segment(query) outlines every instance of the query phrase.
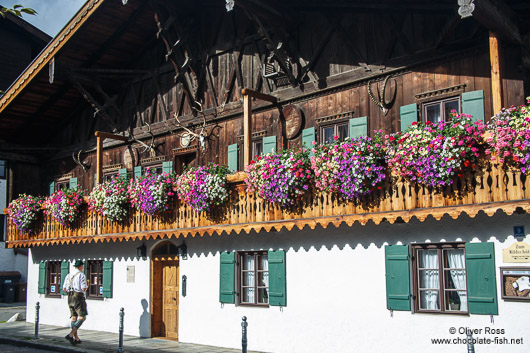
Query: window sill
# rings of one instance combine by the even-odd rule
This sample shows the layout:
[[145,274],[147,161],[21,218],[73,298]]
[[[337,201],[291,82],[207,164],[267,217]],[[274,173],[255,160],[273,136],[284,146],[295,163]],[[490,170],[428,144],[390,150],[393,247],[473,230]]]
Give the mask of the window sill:
[[271,306],[268,304],[258,304],[244,303],[240,303],[236,306],[247,307],[265,308],[269,308]]
[[92,300],[103,301],[104,299],[104,297],[98,297],[90,296],[86,296],[87,301],[88,300]]
[[469,316],[470,316],[469,312],[448,311],[428,310],[416,310],[415,313],[420,314],[433,314],[450,315]]

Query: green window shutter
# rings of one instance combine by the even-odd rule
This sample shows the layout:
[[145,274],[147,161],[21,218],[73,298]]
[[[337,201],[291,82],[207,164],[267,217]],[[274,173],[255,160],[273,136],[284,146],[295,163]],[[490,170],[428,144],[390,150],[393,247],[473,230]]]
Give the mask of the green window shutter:
[[266,154],[276,150],[276,136],[268,136],[263,138],[263,154]]
[[410,292],[409,247],[408,245],[394,245],[390,246],[386,245],[385,249],[386,289],[387,305],[388,310],[410,311],[411,307],[410,297],[411,298]]
[[311,128],[304,129],[302,132],[302,142],[303,146],[310,149],[313,147],[313,143],[315,140],[315,127],[311,127]]
[[142,173],[142,167],[140,166],[136,166],[138,167],[134,167],[134,178],[137,179],[141,177]]
[[236,263],[235,258],[235,252],[221,252],[220,257],[220,303],[235,303],[235,267]]
[[126,168],[123,168],[118,170],[118,175],[119,177],[123,177],[127,178],[128,173]]
[[77,188],[78,184],[78,178],[70,178],[69,181],[69,188]]
[[274,306],[286,306],[286,259],[284,250],[279,250],[277,251],[269,251],[268,254],[269,282],[269,305]]
[[104,298],[112,298],[112,294],[113,272],[113,261],[103,261],[103,278],[102,282],[103,286],[103,293],[102,293]]
[[162,168],[164,173],[169,173],[169,174],[173,172],[173,162],[171,161],[167,162],[163,162]]
[[97,173],[95,173],[94,176],[94,186],[98,185],[97,184]]
[[405,131],[407,129],[411,126],[413,122],[417,122],[418,120],[418,112],[417,105],[418,104],[414,103],[413,104],[402,106],[400,108],[401,130],[401,131]]
[[39,264],[39,268],[38,287],[38,293],[41,294],[45,294],[46,280],[46,262],[40,262]]
[[494,244],[489,242],[485,243],[466,243],[466,265],[468,293],[468,301],[469,313],[474,314],[498,315],[497,296],[497,291],[495,271]]
[[484,91],[482,90],[475,91],[462,93],[462,113],[468,114],[472,115],[472,120],[475,121],[479,120],[484,122]]
[[67,293],[63,291],[63,285],[68,274],[69,273],[70,265],[69,261],[63,261],[61,264],[61,280],[60,285],[61,289],[60,290],[62,295],[67,295]]
[[52,195],[55,191],[55,183],[53,182],[51,182],[49,186],[49,194]]
[[237,171],[238,169],[238,147],[237,142],[236,144],[232,144],[228,146],[228,165],[229,169],[233,171]]
[[368,118],[366,117],[361,117],[357,118],[353,118],[349,120],[349,137],[353,139],[363,136],[367,136],[368,135],[368,131],[367,124]]

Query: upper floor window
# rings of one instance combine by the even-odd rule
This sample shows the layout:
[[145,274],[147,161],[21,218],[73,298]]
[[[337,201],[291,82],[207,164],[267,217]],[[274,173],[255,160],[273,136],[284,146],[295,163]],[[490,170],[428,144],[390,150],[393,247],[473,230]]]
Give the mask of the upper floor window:
[[47,296],[54,297],[61,297],[61,261],[47,261],[47,281],[46,292]]
[[[259,156],[263,154],[263,138],[261,137],[254,137],[252,140],[251,159],[255,159],[256,156]],[[242,141],[238,146],[239,155],[238,162],[238,170],[243,171],[244,169],[244,144]]]
[[414,270],[413,274],[416,299],[416,311],[421,312],[468,312],[468,306],[465,252],[465,245],[463,244],[433,244],[413,245],[413,252],[414,260],[413,264]]
[[86,274],[88,282],[87,298],[97,298],[95,299],[103,298],[103,260],[90,260],[86,262]]
[[242,252],[238,254],[239,273],[239,304],[250,305],[268,305],[269,301],[269,280],[268,257],[267,252]]
[[422,105],[422,112],[423,122],[426,123],[426,122],[437,123],[444,121],[449,121],[451,118],[451,113],[453,110],[460,114],[460,96],[456,96],[458,97],[453,97],[430,102],[424,103]]
[[64,180],[60,181],[56,181],[55,184],[55,191],[60,191],[58,190],[66,189],[70,187],[70,184],[69,180]]
[[330,143],[334,141],[334,137],[337,136],[340,141],[344,141],[349,135],[349,130],[348,121],[342,121],[344,122],[339,122],[331,124],[328,124],[320,126],[320,141],[322,144],[326,143]]

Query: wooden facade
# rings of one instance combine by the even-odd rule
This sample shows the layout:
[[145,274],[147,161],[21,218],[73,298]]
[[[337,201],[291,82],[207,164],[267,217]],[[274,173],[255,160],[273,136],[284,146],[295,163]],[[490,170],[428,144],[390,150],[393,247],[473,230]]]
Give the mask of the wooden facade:
[[[196,166],[210,162],[228,164],[228,145],[244,144],[244,109],[242,88],[276,97],[276,103],[253,99],[252,134],[276,137],[276,146],[302,147],[302,129],[315,127],[317,131],[325,122],[367,116],[367,131],[380,130],[389,133],[401,131],[400,107],[416,104],[420,112],[423,103],[446,97],[460,97],[464,92],[483,91],[485,123],[495,113],[493,96],[505,106],[522,104],[527,91],[528,49],[522,41],[527,28],[518,26],[517,33],[498,24],[485,25],[479,8],[475,17],[461,20],[455,0],[425,4],[414,1],[278,2],[237,1],[233,10],[227,12],[224,1],[128,1],[125,6],[118,1],[90,0],[0,99],[0,151],[9,152],[10,183],[9,198],[14,199],[21,192],[48,194],[50,182],[76,178],[77,184],[88,191],[94,186],[97,162],[95,131],[124,135],[128,141],[105,140],[101,162],[107,170],[126,169],[132,177],[136,168],[172,161],[178,172],[181,164]],[[35,239],[19,235],[9,228],[10,246],[30,246],[64,241],[82,241],[209,233],[235,230],[286,227],[358,221],[421,218],[439,208],[438,215],[501,209],[511,213],[518,207],[525,209],[527,179],[484,166],[488,183],[476,176],[460,181],[453,191],[461,196],[390,184],[368,205],[343,204],[324,196],[309,195],[304,211],[280,210],[242,192],[241,186],[234,186],[230,205],[212,219],[192,212],[185,205],[175,205],[171,219],[153,220],[134,213],[124,225],[111,224],[85,212],[78,227],[68,231],[45,219]],[[190,146],[182,146],[183,125],[199,133],[205,115],[206,148],[193,141]],[[285,108],[294,105],[301,113],[301,126],[292,134],[287,134]],[[493,30],[499,38],[498,62],[502,70],[492,79],[490,36]],[[529,5],[521,1],[507,1],[505,7],[497,9],[504,19],[515,12],[524,14]],[[381,99],[389,108],[385,112],[371,96],[387,82],[386,93]],[[516,184],[508,193],[500,183],[507,178]]]

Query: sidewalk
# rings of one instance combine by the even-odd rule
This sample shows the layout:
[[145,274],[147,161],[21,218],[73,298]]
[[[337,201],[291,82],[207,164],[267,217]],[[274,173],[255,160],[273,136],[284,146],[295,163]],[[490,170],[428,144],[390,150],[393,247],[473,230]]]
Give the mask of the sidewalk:
[[[68,334],[71,329],[61,327],[46,325],[39,325],[39,339],[34,340],[34,324],[23,321],[17,322],[0,324],[0,343],[5,343],[20,346],[49,350],[56,352],[76,352],[99,353],[116,353],[118,346],[118,334],[97,331],[81,330],[80,336],[84,343],[76,346],[73,346],[63,338]],[[123,352],[130,353],[164,352],[187,353],[238,353],[242,351],[240,350],[176,342],[168,340],[147,338],[142,338],[130,336],[124,336],[123,341]],[[249,351],[249,353],[259,353],[253,352]]]

